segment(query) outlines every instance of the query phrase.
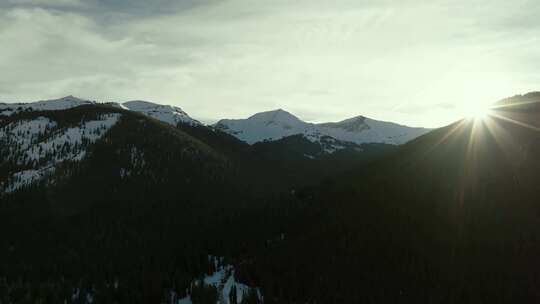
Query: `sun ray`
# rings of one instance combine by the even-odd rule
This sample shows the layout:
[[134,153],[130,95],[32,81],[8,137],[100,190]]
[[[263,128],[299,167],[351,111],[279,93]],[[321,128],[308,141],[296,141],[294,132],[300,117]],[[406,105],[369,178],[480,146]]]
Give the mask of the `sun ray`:
[[466,125],[466,121],[462,120],[458,122],[442,136],[440,140],[439,140],[430,147],[426,152],[427,155],[439,146],[444,143],[454,134],[459,131],[463,131]]
[[497,118],[503,120],[517,125],[523,127],[536,131],[539,131],[540,133],[540,128],[514,119],[495,113],[490,114]]
[[523,101],[521,102],[515,102],[503,104],[494,105],[490,108],[493,110],[509,109],[514,108],[521,107],[533,104],[537,104],[540,102],[536,101]]

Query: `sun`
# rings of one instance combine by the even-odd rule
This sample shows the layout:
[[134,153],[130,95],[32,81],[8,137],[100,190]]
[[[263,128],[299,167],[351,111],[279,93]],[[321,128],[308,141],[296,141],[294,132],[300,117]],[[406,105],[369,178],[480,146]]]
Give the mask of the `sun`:
[[482,120],[488,117],[489,116],[491,111],[489,106],[484,105],[480,104],[470,104],[466,109],[466,116],[469,118],[478,120]]

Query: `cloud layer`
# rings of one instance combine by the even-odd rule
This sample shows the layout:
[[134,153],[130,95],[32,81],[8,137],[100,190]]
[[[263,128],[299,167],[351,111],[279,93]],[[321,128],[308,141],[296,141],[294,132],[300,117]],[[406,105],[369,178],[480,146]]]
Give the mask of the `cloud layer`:
[[224,117],[244,117],[254,112],[276,108],[286,108],[305,119],[316,121],[337,120],[359,114],[419,126],[440,126],[459,118],[471,102],[487,103],[509,95],[540,89],[540,22],[535,13],[540,11],[540,3],[534,0],[502,1],[364,1],[280,0],[266,1],[228,0],[146,1],[94,0],[8,0],[0,5],[0,100],[13,101],[52,98],[70,94],[102,101],[140,99],[178,105],[195,117],[208,120]]

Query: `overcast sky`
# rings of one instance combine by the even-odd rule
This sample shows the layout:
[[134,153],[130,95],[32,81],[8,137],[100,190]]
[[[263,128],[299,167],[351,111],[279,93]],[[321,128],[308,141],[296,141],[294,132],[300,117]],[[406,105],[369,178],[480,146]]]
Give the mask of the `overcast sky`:
[[283,108],[308,121],[334,121],[359,115],[417,126],[441,126],[460,118],[470,102],[487,103],[508,96],[540,89],[540,0],[491,1],[457,0],[452,1],[430,0],[363,1],[359,0],[130,0],[0,0],[0,101],[26,101],[54,98],[70,95],[101,101],[120,101],[140,99],[180,106],[195,118],[210,121],[220,118],[242,118],[259,111]]

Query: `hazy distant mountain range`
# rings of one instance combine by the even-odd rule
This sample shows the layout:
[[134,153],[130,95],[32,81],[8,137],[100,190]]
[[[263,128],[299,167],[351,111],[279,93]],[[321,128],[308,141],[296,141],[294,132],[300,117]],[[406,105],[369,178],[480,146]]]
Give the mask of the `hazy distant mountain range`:
[[[301,134],[311,141],[319,141],[323,137],[330,137],[339,141],[360,144],[369,143],[402,144],[428,132],[430,129],[408,127],[393,123],[374,120],[361,116],[355,117],[338,122],[314,124],[305,122],[285,110],[280,109],[276,110],[258,113],[246,119],[222,119],[212,126],[250,144],[263,141],[271,141],[280,139],[288,136]],[[179,124],[202,125],[199,121],[192,118],[180,108],[175,106],[163,105],[145,101],[129,101],[122,103],[107,103],[108,105],[141,113],[173,125]],[[0,115],[10,115],[18,111],[29,110],[60,110],[82,105],[94,104],[93,102],[70,96],[59,99],[34,102],[30,103],[0,104]]]
[[428,132],[430,129],[420,128],[413,128],[392,123],[374,120],[361,116],[356,117],[333,123],[328,123],[314,124],[305,122],[285,110],[279,109],[277,110],[258,113],[246,119],[238,119],[234,120],[226,119],[220,120],[215,127],[251,144],[256,142],[279,139],[291,135],[301,134],[313,141],[317,140],[322,136],[329,136],[341,141],[351,142],[359,144],[368,143],[402,144]]

